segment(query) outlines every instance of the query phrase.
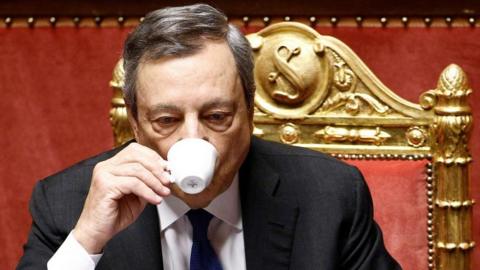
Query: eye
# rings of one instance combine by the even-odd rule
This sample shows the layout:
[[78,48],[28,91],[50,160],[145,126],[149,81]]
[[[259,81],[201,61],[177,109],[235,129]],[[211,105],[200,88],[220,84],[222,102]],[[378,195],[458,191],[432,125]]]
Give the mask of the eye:
[[232,123],[233,119],[233,115],[231,112],[219,111],[216,111],[207,113],[203,116],[203,119],[206,125],[211,129],[218,132],[224,131],[230,127]]
[[214,112],[206,114],[204,118],[209,122],[215,124],[221,124],[225,122],[229,119],[230,119],[231,114],[226,112]]
[[158,133],[165,136],[169,134],[174,131],[179,124],[180,121],[182,121],[182,118],[177,116],[167,115],[163,115],[165,116],[160,116],[151,120],[153,130]]
[[226,117],[227,115],[224,113],[214,113],[207,115],[207,119],[211,121],[223,121]]
[[179,118],[171,116],[161,116],[153,121],[161,125],[170,125],[175,123],[179,121]]

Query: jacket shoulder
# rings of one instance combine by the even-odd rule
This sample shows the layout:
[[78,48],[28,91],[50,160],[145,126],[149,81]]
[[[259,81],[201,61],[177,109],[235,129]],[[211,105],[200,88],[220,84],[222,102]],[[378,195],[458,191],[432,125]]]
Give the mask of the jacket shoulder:
[[34,187],[30,201],[30,210],[34,222],[39,224],[43,222],[51,224],[49,227],[54,228],[65,237],[75,224],[80,214],[90,186],[92,173],[96,164],[113,156],[120,151],[122,147],[111,150],[101,153],[95,156],[79,162],[63,170],[41,180]]
[[[94,156],[81,161],[73,165],[43,179],[41,182],[48,187],[50,187],[61,184],[59,182],[65,181],[67,179],[71,181],[76,180],[90,180],[91,174],[96,164],[112,157],[120,151],[123,147],[123,146],[116,148],[103,152]],[[83,179],[87,177],[89,179]]]
[[[262,160],[264,166],[268,166],[279,175],[282,185],[285,189],[286,193],[297,191],[302,191],[298,194],[307,194],[309,193],[321,195],[329,194],[334,197],[341,196],[350,196],[352,191],[359,185],[364,185],[364,180],[362,174],[356,167],[323,153],[309,149],[254,138],[252,141],[251,153],[254,161]],[[339,201],[351,201],[347,197],[346,200],[342,199]]]

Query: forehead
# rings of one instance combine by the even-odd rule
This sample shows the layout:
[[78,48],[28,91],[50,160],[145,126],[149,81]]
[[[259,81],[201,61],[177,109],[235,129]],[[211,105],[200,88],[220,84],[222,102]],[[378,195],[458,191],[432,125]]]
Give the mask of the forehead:
[[210,98],[226,98],[239,96],[243,96],[242,88],[233,56],[227,43],[223,41],[209,41],[204,44],[202,49],[196,53],[191,55],[180,57],[165,57],[158,60],[145,62],[140,64],[137,75],[137,101],[138,105],[144,105],[148,107],[157,105],[158,102],[165,103],[176,103],[176,105],[181,105],[190,99],[207,100]]

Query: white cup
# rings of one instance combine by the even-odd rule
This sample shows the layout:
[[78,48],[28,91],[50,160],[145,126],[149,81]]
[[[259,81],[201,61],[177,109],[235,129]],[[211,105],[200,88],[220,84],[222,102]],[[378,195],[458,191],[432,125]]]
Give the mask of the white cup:
[[214,146],[205,140],[196,138],[188,138],[176,142],[169,150],[167,156],[168,164],[172,177],[171,181],[177,184],[182,191],[191,194],[196,194],[204,190],[211,182],[214,172],[218,153]]

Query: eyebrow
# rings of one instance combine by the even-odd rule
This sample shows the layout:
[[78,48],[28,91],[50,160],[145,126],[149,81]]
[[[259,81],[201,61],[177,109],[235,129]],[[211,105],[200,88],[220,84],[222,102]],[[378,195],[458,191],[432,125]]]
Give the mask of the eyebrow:
[[147,116],[150,117],[155,114],[163,111],[178,112],[182,111],[181,110],[181,108],[175,105],[171,104],[157,104],[148,109]]
[[[179,106],[172,104],[157,104],[149,108],[147,113],[147,117],[151,117],[156,114],[158,113],[167,111],[172,112],[181,112],[182,110]],[[203,111],[214,108],[223,107],[235,108],[235,103],[231,100],[224,99],[220,98],[216,98],[216,99],[210,101],[206,103],[201,106],[201,111]]]
[[220,99],[222,98],[219,98],[212,100],[202,105],[201,109],[202,111],[207,110],[213,108],[224,107],[228,107],[235,108],[235,104],[232,100]]

